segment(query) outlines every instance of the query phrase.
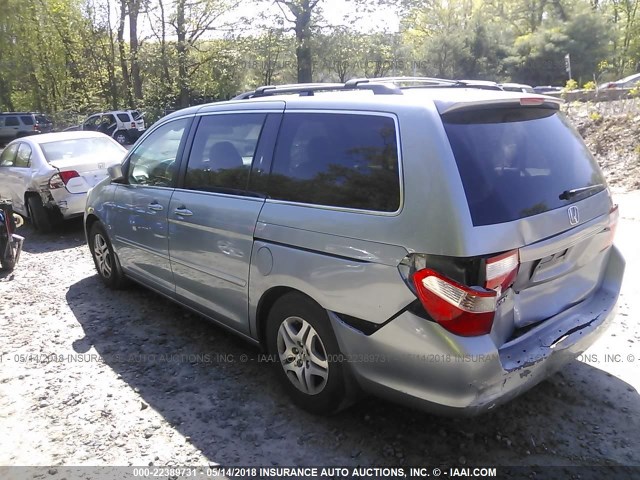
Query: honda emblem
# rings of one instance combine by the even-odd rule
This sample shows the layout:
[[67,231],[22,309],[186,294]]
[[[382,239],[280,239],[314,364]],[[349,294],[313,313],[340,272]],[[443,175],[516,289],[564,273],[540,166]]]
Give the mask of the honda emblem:
[[570,206],[568,209],[568,214],[569,220],[571,225],[575,225],[579,223],[579,211],[577,206]]

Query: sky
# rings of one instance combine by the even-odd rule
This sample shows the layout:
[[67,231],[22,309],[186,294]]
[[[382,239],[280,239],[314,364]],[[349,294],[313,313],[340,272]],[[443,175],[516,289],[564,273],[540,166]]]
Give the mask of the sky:
[[[391,33],[399,31],[399,19],[395,12],[393,7],[380,7],[374,12],[370,14],[357,13],[353,2],[341,0],[320,0],[319,6],[321,7],[327,25],[337,26],[342,25],[349,26],[360,32],[380,32],[385,31]],[[231,21],[241,17],[257,18],[261,12],[271,13],[277,15],[281,15],[281,10],[274,2],[246,0],[227,18]],[[142,37],[151,37],[152,32],[146,20],[140,27],[140,33]],[[210,37],[222,36],[222,33],[212,33]],[[250,30],[244,34],[252,34]]]

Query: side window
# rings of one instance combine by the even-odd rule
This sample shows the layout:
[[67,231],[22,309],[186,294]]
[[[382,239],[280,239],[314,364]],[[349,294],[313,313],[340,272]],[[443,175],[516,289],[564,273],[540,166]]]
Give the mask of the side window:
[[5,167],[9,167],[14,166],[15,159],[18,148],[18,144],[13,144],[5,148],[0,157],[0,166]]
[[14,116],[7,116],[5,120],[5,126],[19,126],[20,124],[18,118]]
[[24,115],[26,116],[21,116],[20,118],[25,125],[34,125],[35,121],[34,122],[34,117],[31,115]]
[[394,120],[388,116],[326,113],[291,113],[285,115],[278,140],[269,185],[269,193],[272,198],[304,203],[387,212],[396,211],[400,205],[400,182],[398,164],[396,130]]
[[128,114],[124,113],[118,113],[117,116],[120,121],[126,123],[131,121],[131,120]]
[[176,161],[182,138],[190,119],[181,119],[166,123],[149,135],[135,150],[129,158],[127,172],[129,184],[169,187],[173,186],[177,176]]
[[249,172],[266,116],[265,114],[251,113],[247,114],[221,114],[202,117],[195,136],[188,163],[184,184],[184,188],[203,191],[212,191],[226,193],[243,193],[246,189],[249,176]]
[[15,167],[21,167],[26,168],[30,166],[30,163],[32,151],[31,147],[25,143],[20,143],[15,161]]

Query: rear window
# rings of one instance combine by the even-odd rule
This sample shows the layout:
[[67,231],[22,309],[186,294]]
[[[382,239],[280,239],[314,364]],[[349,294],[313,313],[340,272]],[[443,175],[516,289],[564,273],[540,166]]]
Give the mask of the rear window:
[[87,157],[101,159],[109,159],[116,160],[120,159],[124,156],[124,152],[121,147],[109,138],[90,137],[84,138],[70,139],[44,143],[39,144],[47,162],[63,160],[81,157]]
[[[473,224],[478,226],[507,222],[549,211],[583,199],[604,189],[605,181],[601,171],[579,135],[570,125],[564,115],[554,109],[530,107],[521,108],[501,108],[454,112],[443,116],[444,126],[454,154],[471,213]],[[596,187],[565,199],[563,192],[590,186]]]
[[290,113],[284,116],[277,143],[272,171],[269,181],[269,193],[272,198],[302,203],[386,212],[396,212],[400,205],[400,185],[395,122],[391,117],[379,115],[320,113]]

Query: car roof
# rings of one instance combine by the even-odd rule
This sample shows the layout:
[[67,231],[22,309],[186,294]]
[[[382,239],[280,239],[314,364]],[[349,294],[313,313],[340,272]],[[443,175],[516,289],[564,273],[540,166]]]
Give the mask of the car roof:
[[186,115],[214,111],[235,105],[258,105],[262,103],[270,103],[279,102],[288,109],[314,108],[357,109],[376,109],[386,111],[394,111],[404,106],[411,107],[429,102],[435,103],[439,110],[447,109],[456,104],[463,104],[467,105],[493,103],[517,102],[522,98],[538,98],[558,104],[558,99],[542,95],[522,92],[510,92],[477,88],[451,87],[439,88],[407,88],[402,90],[402,94],[376,94],[369,90],[353,90],[318,92],[313,95],[302,95],[294,94],[272,95],[250,99],[213,103],[189,108],[172,113],[165,118],[175,118]]
[[21,141],[28,141],[35,144],[40,144],[52,142],[88,138],[110,138],[110,137],[100,132],[86,131],[71,131],[67,132],[58,132],[35,135],[20,138]]

